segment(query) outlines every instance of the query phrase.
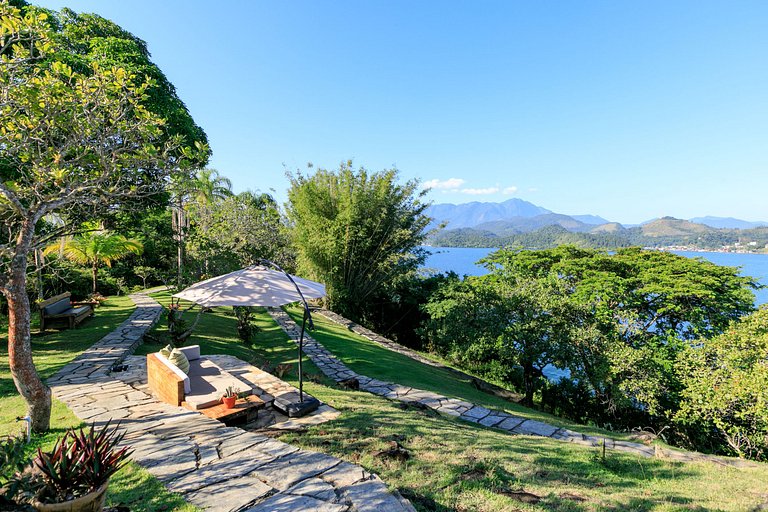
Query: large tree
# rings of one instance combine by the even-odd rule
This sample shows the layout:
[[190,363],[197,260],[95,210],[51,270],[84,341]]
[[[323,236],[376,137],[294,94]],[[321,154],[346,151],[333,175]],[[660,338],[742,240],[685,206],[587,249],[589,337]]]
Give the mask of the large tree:
[[428,204],[421,201],[425,192],[419,192],[418,181],[398,182],[398,170],[392,169],[373,173],[364,168],[354,169],[350,160],[341,164],[337,171],[318,169],[312,174],[289,174],[290,183],[288,211],[299,270],[326,284],[329,306],[358,320],[364,319],[369,298],[377,291],[412,271],[423,261],[424,253],[420,248],[426,236],[425,229],[431,219],[423,213]]
[[[152,78],[89,56],[93,43],[80,49],[66,33],[66,14],[58,18],[54,14],[29,6],[22,10],[0,2],[0,186],[0,212],[5,228],[0,246],[0,288],[8,301],[9,313],[8,349],[10,370],[18,390],[27,402],[34,431],[43,431],[49,428],[51,400],[50,391],[37,374],[32,358],[30,338],[30,305],[26,287],[29,253],[59,236],[77,231],[83,219],[130,205],[163,191],[169,174],[181,172],[192,162],[198,164],[207,158],[208,148],[197,140],[197,152],[188,148],[184,134],[175,133],[158,113],[146,106],[158,104],[150,95],[161,92]],[[79,27],[96,31],[100,25],[116,26],[96,16],[98,23],[78,22]],[[43,224],[43,219],[56,215],[57,224]],[[102,55],[119,53],[114,48]],[[108,37],[105,41],[117,43],[116,38]]]

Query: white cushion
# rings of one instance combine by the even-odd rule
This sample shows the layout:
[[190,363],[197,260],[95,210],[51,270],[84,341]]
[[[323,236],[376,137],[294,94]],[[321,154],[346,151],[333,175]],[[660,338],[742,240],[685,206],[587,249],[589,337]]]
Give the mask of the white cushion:
[[200,345],[192,345],[190,346],[177,348],[182,352],[183,352],[189,361],[200,359]]
[[189,375],[192,387],[192,391],[185,396],[185,401],[187,405],[196,410],[212,406],[218,404],[227,387],[239,388],[241,394],[246,395],[252,394],[252,388],[245,383],[221,368],[207,358],[191,361]]
[[191,393],[191,389],[190,378],[183,371],[173,364],[164,356],[163,356],[159,351],[156,355],[158,359],[162,362],[176,374],[179,378],[183,380],[184,384],[184,390],[185,394]]

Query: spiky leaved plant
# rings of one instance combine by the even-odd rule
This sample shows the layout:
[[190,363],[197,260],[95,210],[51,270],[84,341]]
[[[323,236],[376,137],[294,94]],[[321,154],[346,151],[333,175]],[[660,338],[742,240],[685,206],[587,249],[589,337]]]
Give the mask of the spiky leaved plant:
[[40,448],[34,465],[41,471],[45,487],[40,496],[41,501],[52,503],[68,501],[96,490],[108,481],[108,479],[126,463],[131,451],[128,447],[116,448],[125,435],[116,426],[111,429],[109,422],[98,431],[93,425],[87,430],[81,428],[77,431],[73,429],[67,431],[50,452],[43,452]]

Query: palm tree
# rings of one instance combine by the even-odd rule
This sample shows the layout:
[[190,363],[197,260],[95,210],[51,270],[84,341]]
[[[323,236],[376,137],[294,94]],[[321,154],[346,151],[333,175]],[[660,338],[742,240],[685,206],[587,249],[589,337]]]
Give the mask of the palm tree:
[[181,287],[186,233],[190,225],[188,205],[191,202],[199,208],[204,207],[218,200],[223,199],[232,195],[231,189],[232,185],[229,179],[221,175],[214,169],[201,169],[192,177],[183,177],[171,185],[172,198],[171,202],[172,218],[174,237],[178,244],[177,265],[177,287]]
[[143,246],[141,242],[135,239],[130,239],[125,236],[105,231],[93,231],[76,237],[64,239],[47,247],[44,251],[45,255],[57,252],[63,257],[78,264],[90,265],[92,271],[93,293],[97,293],[97,271],[99,266],[103,264],[111,268],[113,262],[132,254],[142,254]]

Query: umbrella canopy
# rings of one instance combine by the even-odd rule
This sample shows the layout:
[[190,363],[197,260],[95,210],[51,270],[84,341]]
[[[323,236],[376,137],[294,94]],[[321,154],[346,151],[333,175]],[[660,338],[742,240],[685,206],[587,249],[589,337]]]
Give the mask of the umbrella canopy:
[[187,300],[205,307],[228,306],[252,306],[275,307],[295,302],[303,301],[296,287],[298,287],[304,299],[311,299],[320,298],[326,296],[325,285],[291,275],[295,285],[287,278],[285,273],[262,266],[253,266],[199,282],[172,296]]

